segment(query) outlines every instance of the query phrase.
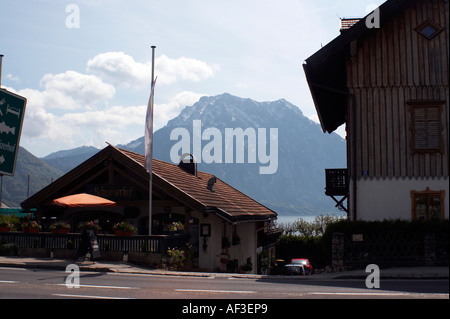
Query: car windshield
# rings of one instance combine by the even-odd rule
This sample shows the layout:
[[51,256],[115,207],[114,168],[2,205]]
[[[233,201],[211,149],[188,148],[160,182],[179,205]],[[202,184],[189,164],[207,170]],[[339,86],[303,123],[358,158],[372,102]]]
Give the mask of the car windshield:
[[305,265],[307,264],[306,260],[292,260],[292,264],[301,264]]

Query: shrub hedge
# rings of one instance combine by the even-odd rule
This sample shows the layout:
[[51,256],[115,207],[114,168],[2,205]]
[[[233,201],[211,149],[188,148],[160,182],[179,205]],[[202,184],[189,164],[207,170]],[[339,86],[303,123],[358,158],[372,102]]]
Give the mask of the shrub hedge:
[[431,233],[437,234],[439,238],[448,238],[450,231],[449,219],[444,220],[416,221],[394,220],[372,221],[356,221],[342,220],[329,224],[323,236],[308,238],[300,236],[290,235],[285,235],[281,236],[277,248],[277,259],[283,259],[287,264],[293,258],[308,258],[315,268],[322,268],[331,264],[331,244],[333,232],[339,232],[347,235],[356,234],[384,233],[393,232],[400,232],[424,234]]

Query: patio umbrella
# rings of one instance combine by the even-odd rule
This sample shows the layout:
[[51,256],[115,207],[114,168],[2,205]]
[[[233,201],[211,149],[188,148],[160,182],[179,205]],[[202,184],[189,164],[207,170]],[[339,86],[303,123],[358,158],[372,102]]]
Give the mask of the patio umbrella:
[[76,194],[58,198],[52,201],[52,204],[55,205],[65,207],[94,207],[115,206],[116,202],[97,196],[89,194],[83,193],[79,193],[81,194]]

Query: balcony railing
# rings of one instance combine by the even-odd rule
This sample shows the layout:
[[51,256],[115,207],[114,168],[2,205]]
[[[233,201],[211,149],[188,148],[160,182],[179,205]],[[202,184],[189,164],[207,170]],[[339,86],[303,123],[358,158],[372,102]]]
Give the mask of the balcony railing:
[[344,196],[348,195],[349,190],[348,175],[348,169],[325,169],[326,181],[326,189],[325,194],[328,196]]
[[[128,251],[145,252],[165,254],[169,247],[183,247],[187,242],[189,238],[189,234],[162,235],[144,236],[140,235],[134,236],[124,237],[106,234],[100,234],[96,236],[101,251]],[[38,233],[6,232],[0,232],[0,242],[4,243],[15,244],[20,248],[36,248],[59,249],[69,248],[76,249],[80,248],[81,235],[72,233],[68,234]]]

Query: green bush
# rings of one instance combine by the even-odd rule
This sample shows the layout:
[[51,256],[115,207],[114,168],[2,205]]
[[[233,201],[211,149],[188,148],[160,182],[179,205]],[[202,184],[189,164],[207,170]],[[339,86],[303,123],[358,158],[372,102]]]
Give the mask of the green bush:
[[20,229],[20,222],[19,218],[15,215],[0,215],[0,225],[12,224],[12,226],[11,231],[15,231]]
[[355,233],[360,234],[381,233],[400,232],[424,234],[431,233],[441,234],[444,233],[449,233],[449,220],[434,220],[424,221],[416,220],[412,221],[398,220],[368,221],[353,221],[343,220],[330,224],[327,228],[324,237],[331,240],[332,232],[339,232],[348,235]]

